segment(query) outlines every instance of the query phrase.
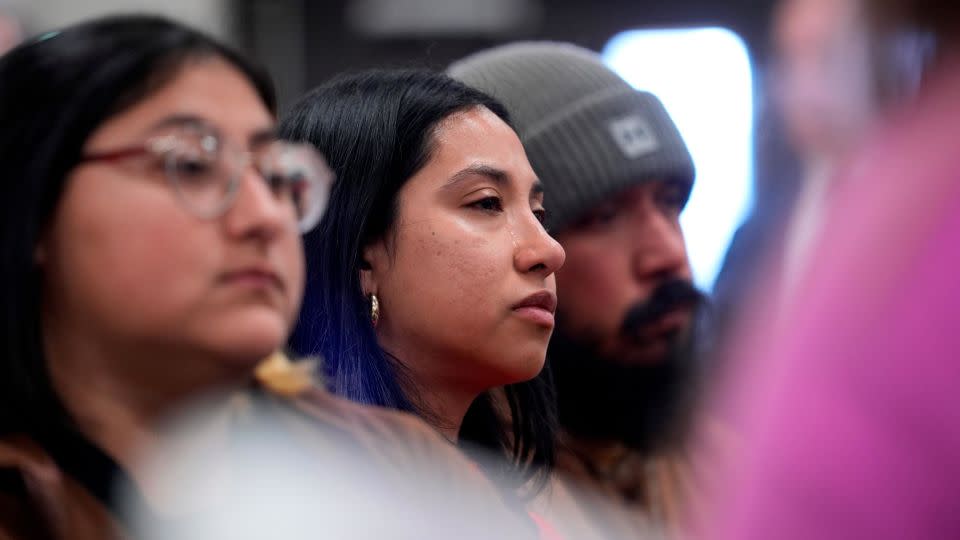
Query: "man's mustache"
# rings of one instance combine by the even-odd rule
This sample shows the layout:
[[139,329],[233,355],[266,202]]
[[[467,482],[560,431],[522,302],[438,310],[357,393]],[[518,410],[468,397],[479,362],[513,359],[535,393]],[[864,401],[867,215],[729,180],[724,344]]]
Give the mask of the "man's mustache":
[[683,308],[697,308],[705,299],[705,295],[695,288],[691,281],[683,279],[674,279],[661,284],[654,290],[649,299],[635,305],[628,310],[621,328],[621,335],[634,340],[643,328],[655,322],[672,311]]

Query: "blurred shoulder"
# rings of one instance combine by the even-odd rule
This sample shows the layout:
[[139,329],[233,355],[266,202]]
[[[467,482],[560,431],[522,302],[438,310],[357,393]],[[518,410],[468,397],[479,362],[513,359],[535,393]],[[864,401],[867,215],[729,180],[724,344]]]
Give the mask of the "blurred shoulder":
[[441,537],[486,538],[491,529],[498,531],[493,537],[508,538],[527,538],[531,526],[520,509],[510,509],[499,490],[475,463],[421,419],[409,414],[349,401],[332,394],[316,383],[289,384],[292,369],[298,369],[298,363],[278,361],[272,369],[274,375],[265,377],[261,369],[257,379],[267,394],[274,426],[283,425],[284,437],[293,437],[300,446],[317,450],[308,452],[321,460],[328,480],[332,476],[345,478],[338,485],[360,489],[366,500],[370,494],[357,482],[363,478],[373,483],[375,497],[387,497],[394,513],[429,516],[425,523],[431,532],[446,531]]

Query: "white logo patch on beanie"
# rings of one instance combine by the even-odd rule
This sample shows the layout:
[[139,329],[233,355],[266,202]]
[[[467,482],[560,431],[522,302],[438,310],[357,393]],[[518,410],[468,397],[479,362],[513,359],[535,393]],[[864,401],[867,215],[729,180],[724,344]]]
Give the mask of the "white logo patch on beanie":
[[639,114],[634,114],[617,118],[608,123],[608,128],[616,144],[628,159],[635,159],[657,150],[661,146],[648,121]]

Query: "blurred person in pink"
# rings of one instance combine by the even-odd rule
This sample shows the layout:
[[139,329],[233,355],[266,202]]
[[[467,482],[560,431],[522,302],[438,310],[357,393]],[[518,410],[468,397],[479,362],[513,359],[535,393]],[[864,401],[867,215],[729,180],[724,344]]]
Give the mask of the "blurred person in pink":
[[960,538],[960,522],[953,493],[960,470],[960,407],[955,386],[960,377],[960,337],[956,307],[960,302],[960,139],[956,136],[960,118],[960,10],[949,1],[914,2],[892,0],[867,4],[880,32],[899,26],[931,31],[939,41],[934,62],[915,100],[896,111],[856,156],[831,204],[794,302],[771,333],[755,327],[737,350],[749,352],[749,360],[739,367],[725,404],[744,426],[745,446],[730,470],[716,485],[713,520],[703,528],[707,537],[724,539],[897,538]]
[[729,331],[740,317],[749,317],[752,304],[744,301],[761,279],[770,283],[768,291],[786,303],[797,290],[798,280],[811,257],[811,249],[823,225],[826,211],[843,178],[842,171],[856,148],[887,107],[916,89],[918,64],[922,64],[926,50],[923,36],[901,31],[895,37],[868,24],[862,0],[783,0],[777,5],[772,22],[773,63],[767,82],[770,90],[759,128],[757,194],[757,203],[749,219],[736,234],[714,289],[720,349],[726,344]]

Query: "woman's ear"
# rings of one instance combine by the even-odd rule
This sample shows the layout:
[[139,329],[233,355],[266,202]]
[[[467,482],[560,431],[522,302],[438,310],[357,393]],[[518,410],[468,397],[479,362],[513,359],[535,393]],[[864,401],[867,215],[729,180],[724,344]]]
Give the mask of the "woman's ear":
[[366,296],[379,293],[379,287],[383,272],[387,269],[388,261],[385,245],[381,239],[370,244],[363,248],[362,257],[360,264],[360,282],[363,293]]

